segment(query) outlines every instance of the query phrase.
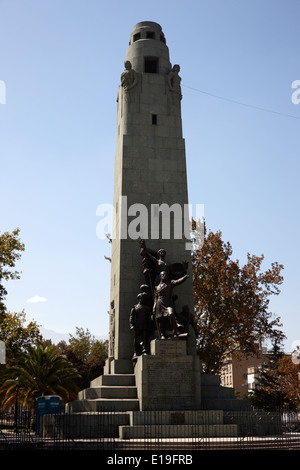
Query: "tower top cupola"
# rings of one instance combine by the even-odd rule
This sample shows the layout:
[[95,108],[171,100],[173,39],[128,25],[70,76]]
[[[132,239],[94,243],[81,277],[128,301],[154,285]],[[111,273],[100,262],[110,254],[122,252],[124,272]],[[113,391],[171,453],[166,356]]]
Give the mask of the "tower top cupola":
[[138,22],[134,27],[131,35],[128,49],[126,59],[131,62],[132,68],[139,73],[156,73],[165,75],[169,73],[171,66],[169,59],[169,51],[166,45],[166,40],[163,32],[161,26],[157,23],[149,21]]

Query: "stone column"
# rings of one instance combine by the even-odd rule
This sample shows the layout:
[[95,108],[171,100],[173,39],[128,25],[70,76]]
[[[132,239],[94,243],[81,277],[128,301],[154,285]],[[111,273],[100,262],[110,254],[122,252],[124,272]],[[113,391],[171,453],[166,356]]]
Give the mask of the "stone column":
[[[106,364],[106,373],[132,373],[133,338],[129,326],[129,316],[132,306],[137,303],[137,296],[141,284],[145,283],[140,255],[139,238],[145,239],[147,247],[155,251],[165,248],[167,263],[182,263],[187,260],[189,279],[175,290],[178,297],[176,305],[179,310],[186,304],[193,310],[193,298],[190,253],[187,249],[187,240],[184,236],[184,211],[188,202],[186,167],[185,144],[182,134],[181,107],[181,95],[179,66],[172,66],[169,60],[169,52],[162,28],[155,22],[141,22],[136,25],[132,32],[117,97],[117,134],[114,185],[115,231],[112,242],[111,283],[111,327],[115,330],[110,332],[110,356]],[[157,232],[160,209],[164,209],[164,217]],[[169,224],[167,209],[171,209],[171,224]],[[144,217],[145,207],[147,214],[147,224]]]

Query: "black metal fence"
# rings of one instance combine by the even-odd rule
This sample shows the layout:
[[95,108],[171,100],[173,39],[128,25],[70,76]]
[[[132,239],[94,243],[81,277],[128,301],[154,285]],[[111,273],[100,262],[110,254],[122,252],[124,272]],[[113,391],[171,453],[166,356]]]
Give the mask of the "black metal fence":
[[131,415],[127,413],[101,411],[93,413],[62,413],[47,415],[42,418],[42,423],[37,434],[36,417],[21,407],[9,413],[0,413],[0,450],[109,450],[120,451],[127,450],[159,451],[226,450],[263,450],[267,449],[290,450],[300,450],[300,421],[298,413],[284,411],[272,412],[268,413],[259,411],[233,412],[222,412],[222,422],[213,424],[205,418],[205,411],[202,411],[202,418],[199,422],[199,410],[190,411],[188,417],[188,424],[182,420],[180,413],[173,413],[167,426],[164,422],[165,416],[163,411],[144,413],[139,423],[139,412],[136,419]]

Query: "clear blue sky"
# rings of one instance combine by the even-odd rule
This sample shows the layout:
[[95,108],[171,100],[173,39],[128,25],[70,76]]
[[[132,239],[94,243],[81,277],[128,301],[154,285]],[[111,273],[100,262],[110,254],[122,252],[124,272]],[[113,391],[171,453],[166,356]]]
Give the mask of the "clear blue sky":
[[[8,282],[7,306],[12,311],[26,310],[28,320],[34,318],[40,326],[62,333],[74,334],[76,326],[89,329],[94,336],[107,336],[110,280],[110,263],[103,258],[111,253],[109,244],[96,236],[97,217],[96,210],[99,204],[112,203],[114,161],[116,137],[116,96],[131,31],[136,22],[151,20],[161,24],[169,47],[171,63],[180,63],[183,95],[182,111],[188,170],[189,197],[192,204],[204,204],[207,224],[210,229],[222,231],[224,240],[232,244],[234,257],[245,263],[247,253],[265,256],[264,270],[273,260],[285,265],[282,293],[272,301],[271,310],[281,317],[286,338],[286,350],[290,351],[294,341],[300,341],[299,289],[300,285],[299,228],[299,164],[300,106],[292,103],[292,81],[300,79],[299,56],[300,32],[299,24],[300,4],[298,0],[221,0],[128,2],[91,0],[0,0],[0,78],[6,85],[6,104],[0,104],[0,231],[10,231],[19,226],[26,250],[17,266],[22,272],[21,280]],[[47,301],[35,303],[27,302],[34,296],[44,297]]]

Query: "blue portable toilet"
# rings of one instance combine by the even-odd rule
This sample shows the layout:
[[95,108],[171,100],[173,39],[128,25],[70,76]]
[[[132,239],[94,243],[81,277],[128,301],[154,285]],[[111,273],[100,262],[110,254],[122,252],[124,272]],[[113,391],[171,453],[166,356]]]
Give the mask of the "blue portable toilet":
[[40,423],[40,416],[47,414],[57,414],[61,412],[61,408],[62,400],[60,396],[54,395],[47,395],[45,396],[41,396],[36,399],[36,431],[37,435],[39,433]]

